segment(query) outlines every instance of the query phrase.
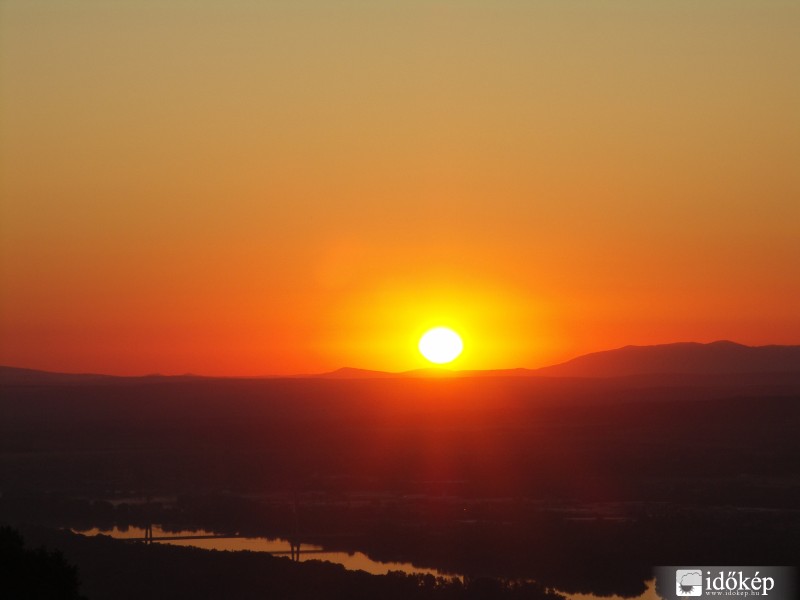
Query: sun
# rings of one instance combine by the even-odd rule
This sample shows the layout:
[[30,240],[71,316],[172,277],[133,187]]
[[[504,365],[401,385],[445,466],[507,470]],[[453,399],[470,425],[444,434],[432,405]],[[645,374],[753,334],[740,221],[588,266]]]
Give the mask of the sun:
[[429,361],[436,364],[443,364],[451,362],[459,356],[463,350],[463,343],[459,335],[454,331],[445,327],[436,327],[426,332],[419,340],[418,347],[421,354]]

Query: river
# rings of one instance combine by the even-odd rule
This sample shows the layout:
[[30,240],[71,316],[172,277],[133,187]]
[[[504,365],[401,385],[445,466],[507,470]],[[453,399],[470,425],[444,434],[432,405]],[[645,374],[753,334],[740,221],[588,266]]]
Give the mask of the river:
[[[165,531],[160,525],[153,525],[152,536],[157,539],[153,543],[162,543],[180,546],[186,546],[209,550],[266,552],[275,555],[291,556],[291,544],[288,539],[238,536],[226,536],[205,530]],[[439,577],[456,578],[462,575],[442,572],[435,569],[420,567],[408,562],[384,562],[375,560],[361,552],[326,551],[321,546],[301,543],[299,561],[318,560],[339,564],[350,570],[360,570],[377,575],[384,575],[391,571],[399,571],[409,574],[428,574]],[[87,536],[105,535],[117,539],[145,539],[145,529],[138,527],[119,528],[115,526],[111,529],[92,528],[83,530],[71,529],[76,533]],[[646,582],[646,589],[643,594],[635,598],[616,596],[600,596],[592,594],[571,594],[556,590],[570,600],[662,600],[655,592],[655,582],[651,580]]]

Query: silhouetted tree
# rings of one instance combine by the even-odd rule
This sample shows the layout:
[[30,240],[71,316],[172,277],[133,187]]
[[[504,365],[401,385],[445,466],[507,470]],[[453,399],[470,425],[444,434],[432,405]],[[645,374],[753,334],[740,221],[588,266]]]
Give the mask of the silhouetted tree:
[[22,535],[9,527],[0,527],[0,597],[4,598],[24,600],[83,600],[79,592],[79,582],[76,568],[67,563],[62,554],[57,551],[48,551],[44,548],[34,549],[25,549]]

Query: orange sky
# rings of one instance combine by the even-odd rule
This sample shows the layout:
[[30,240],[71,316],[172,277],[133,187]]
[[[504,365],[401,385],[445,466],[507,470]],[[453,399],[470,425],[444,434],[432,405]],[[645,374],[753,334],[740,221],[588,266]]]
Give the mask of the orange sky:
[[449,325],[463,333],[466,349],[454,368],[537,367],[591,351],[632,344],[729,339],[749,344],[800,343],[800,41],[800,4],[793,1],[694,0],[397,2],[89,1],[4,0],[0,10],[0,364],[57,370],[120,373],[285,374],[331,370],[344,365],[398,371],[424,366],[415,342],[427,326]]

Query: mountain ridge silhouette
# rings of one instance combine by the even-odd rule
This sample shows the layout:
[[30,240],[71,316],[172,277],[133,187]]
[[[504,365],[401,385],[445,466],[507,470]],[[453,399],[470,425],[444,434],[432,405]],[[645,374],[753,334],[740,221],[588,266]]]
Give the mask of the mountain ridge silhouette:
[[800,373],[800,345],[781,345],[749,346],[726,340],[708,343],[686,342],[645,346],[630,345],[612,350],[586,354],[556,365],[537,369],[536,374],[563,377],[620,377],[640,375],[671,374],[717,375],[751,373]]
[[729,374],[800,374],[800,345],[777,345],[749,346],[726,340],[708,343],[688,342],[642,346],[630,345],[614,349],[585,354],[558,364],[535,369],[519,368],[484,370],[453,370],[441,367],[433,367],[400,372],[392,372],[346,367],[325,373],[283,376],[243,377],[210,377],[190,374],[172,375],[117,376],[91,373],[62,373],[0,365],[0,385],[50,385],[144,381],[168,381],[202,379],[270,379],[276,378],[341,379],[436,378],[492,377],[612,378],[658,375],[723,376]]

